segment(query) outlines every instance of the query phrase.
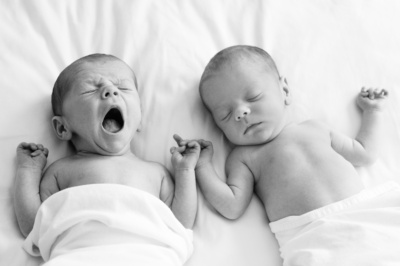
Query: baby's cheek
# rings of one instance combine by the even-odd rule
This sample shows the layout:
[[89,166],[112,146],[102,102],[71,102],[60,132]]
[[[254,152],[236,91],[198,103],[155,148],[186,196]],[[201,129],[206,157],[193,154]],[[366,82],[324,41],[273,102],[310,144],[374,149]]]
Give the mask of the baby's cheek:
[[235,128],[230,128],[222,130],[225,136],[231,143],[235,144],[239,144],[240,142],[239,130]]

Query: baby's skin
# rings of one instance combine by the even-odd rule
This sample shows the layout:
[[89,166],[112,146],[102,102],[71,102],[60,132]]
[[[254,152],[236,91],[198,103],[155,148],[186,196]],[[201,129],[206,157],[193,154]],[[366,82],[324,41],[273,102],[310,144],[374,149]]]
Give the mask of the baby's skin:
[[53,163],[44,171],[47,161],[48,149],[40,144],[22,142],[17,149],[17,169],[14,189],[15,195],[15,210],[21,231],[26,237],[32,229],[35,217],[41,203],[59,191],[73,187],[91,184],[102,184],[106,183],[126,185],[150,193],[164,202],[170,207],[179,221],[187,228],[192,228],[197,208],[197,197],[194,170],[200,151],[200,145],[194,141],[183,147],[171,150],[174,173],[174,181],[167,169],[161,164],[144,160],[136,156],[130,149],[131,141],[140,128],[141,118],[140,102],[138,92],[133,77],[133,71],[122,61],[117,59],[83,62],[76,67],[80,70],[75,72],[74,83],[68,92],[63,104],[63,114],[55,115],[52,120],[55,133],[62,140],[71,141],[76,151],[73,155],[58,160]]
[[[379,142],[379,129],[388,94],[384,89],[363,88],[357,98],[357,103],[362,111],[362,123],[356,138],[352,139],[344,135],[331,130],[321,122],[314,120],[309,120],[299,123],[293,122],[289,107],[292,100],[289,88],[285,79],[271,72],[261,71],[255,60],[241,59],[213,73],[203,84],[202,99],[212,115],[217,125],[231,142],[236,145],[228,157],[226,163],[226,178],[218,176],[212,163],[213,151],[212,143],[201,139],[197,140],[201,146],[201,153],[196,168],[196,178],[203,193],[212,206],[225,217],[234,220],[243,214],[250,202],[254,191],[262,202],[270,222],[276,221],[285,217],[299,215],[343,199],[360,192],[364,187],[362,181],[354,167],[370,164],[375,161]],[[179,145],[185,145],[190,140],[181,140]]]

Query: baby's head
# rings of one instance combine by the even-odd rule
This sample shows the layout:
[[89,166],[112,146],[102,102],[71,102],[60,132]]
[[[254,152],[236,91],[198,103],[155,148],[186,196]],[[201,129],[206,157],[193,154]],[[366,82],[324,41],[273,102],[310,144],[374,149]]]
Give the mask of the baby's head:
[[93,54],[78,59],[61,72],[54,85],[52,96],[52,105],[54,116],[52,120],[53,127],[58,137],[63,140],[70,140],[78,152],[98,153],[104,155],[120,155],[129,151],[131,141],[135,133],[139,129],[141,120],[141,110],[135,74],[126,63],[114,56],[102,54]]
[[207,65],[201,78],[199,88],[201,97],[203,102],[212,115],[217,125],[234,145],[256,145],[268,142],[275,138],[280,132],[287,122],[287,107],[291,101],[291,96],[285,78],[281,77],[273,60],[269,54],[260,48],[240,45],[227,48],[216,54]]

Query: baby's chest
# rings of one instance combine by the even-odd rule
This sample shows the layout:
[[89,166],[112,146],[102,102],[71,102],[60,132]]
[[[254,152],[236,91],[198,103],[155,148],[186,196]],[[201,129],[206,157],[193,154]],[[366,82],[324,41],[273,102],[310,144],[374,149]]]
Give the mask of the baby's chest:
[[70,187],[91,184],[97,184],[108,183],[126,185],[143,190],[158,196],[161,182],[161,178],[158,174],[147,167],[129,162],[87,162],[84,164],[79,164],[72,167],[68,170],[61,174],[58,180],[61,190]]

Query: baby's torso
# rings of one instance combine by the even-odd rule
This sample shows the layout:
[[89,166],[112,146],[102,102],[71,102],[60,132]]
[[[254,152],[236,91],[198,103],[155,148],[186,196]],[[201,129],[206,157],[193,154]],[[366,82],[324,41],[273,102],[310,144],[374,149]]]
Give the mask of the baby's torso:
[[359,192],[363,187],[361,180],[353,166],[339,154],[331,148],[330,132],[320,125],[312,121],[307,121],[297,125],[288,127],[276,138],[271,142],[263,145],[246,148],[248,154],[246,163],[254,174],[256,184],[255,191],[265,206],[270,222],[289,216],[299,215],[342,199]]
[[163,174],[163,168],[154,163],[143,161],[132,155],[126,156],[100,156],[97,155],[88,157],[74,156],[64,160],[58,169],[56,175],[57,182],[60,190],[76,186],[91,184],[99,184],[106,183],[127,185],[147,192],[159,198],[159,196]]

